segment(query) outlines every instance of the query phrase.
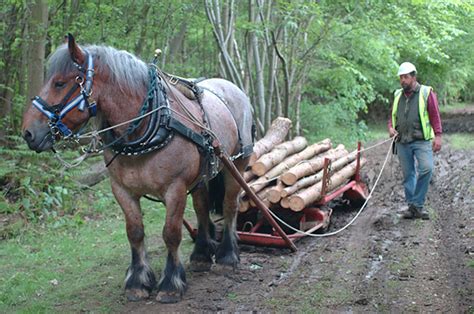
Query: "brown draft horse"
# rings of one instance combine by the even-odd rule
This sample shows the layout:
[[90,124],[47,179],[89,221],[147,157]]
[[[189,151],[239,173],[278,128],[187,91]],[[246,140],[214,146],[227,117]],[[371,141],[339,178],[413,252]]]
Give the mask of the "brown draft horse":
[[[167,303],[179,301],[186,289],[185,273],[178,252],[182,236],[183,213],[185,209],[187,194],[190,189],[198,222],[198,233],[190,260],[191,269],[199,271],[210,270],[214,257],[217,264],[234,267],[239,261],[236,230],[236,219],[240,187],[226,168],[222,169],[207,143],[216,138],[220,141],[222,149],[235,157],[234,163],[241,173],[247,165],[253,142],[251,106],[247,97],[237,86],[223,79],[207,79],[197,84],[202,92],[195,101],[186,97],[164,78],[161,72],[152,65],[148,66],[132,54],[109,47],[95,45],[80,47],[69,34],[68,43],[58,48],[51,56],[45,85],[24,114],[22,128],[23,136],[31,149],[40,152],[53,149],[57,140],[74,138],[85,123],[97,112],[97,122],[103,127],[118,126],[101,135],[104,148],[104,160],[108,164],[112,190],[125,215],[127,235],[131,248],[131,263],[127,271],[125,281],[125,290],[128,300],[139,300],[148,297],[156,284],[155,276],[148,262],[144,241],[145,234],[140,205],[140,197],[149,195],[159,198],[166,205],[166,219],[162,235],[168,251],[166,264],[159,282],[157,300]],[[225,189],[223,204],[224,228],[221,242],[216,245],[212,223],[209,216],[211,188],[219,177]],[[159,114],[151,114],[134,122],[124,123],[151,111]],[[219,176],[209,182],[212,167]]]

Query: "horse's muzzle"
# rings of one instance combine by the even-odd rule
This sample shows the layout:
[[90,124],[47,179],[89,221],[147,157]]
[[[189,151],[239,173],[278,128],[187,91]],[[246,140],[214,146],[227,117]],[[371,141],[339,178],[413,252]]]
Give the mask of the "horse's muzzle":
[[37,130],[29,129],[25,129],[23,132],[23,137],[27,143],[29,148],[39,153],[43,151],[51,149],[53,145],[53,137],[51,133],[49,128],[42,128]]

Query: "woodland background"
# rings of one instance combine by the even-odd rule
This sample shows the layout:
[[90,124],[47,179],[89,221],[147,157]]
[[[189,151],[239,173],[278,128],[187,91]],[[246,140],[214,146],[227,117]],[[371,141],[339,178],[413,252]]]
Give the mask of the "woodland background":
[[23,110],[42,85],[47,56],[63,42],[65,33],[73,33],[80,44],[103,44],[130,51],[146,61],[151,60],[156,47],[164,51],[159,65],[166,71],[184,77],[224,77],[234,82],[248,94],[255,109],[255,116],[261,134],[276,116],[286,116],[294,120],[294,133],[315,133],[340,127],[349,128],[351,136],[361,136],[367,128],[362,114],[377,106],[388,111],[392,92],[399,86],[396,74],[398,64],[404,61],[411,61],[418,67],[420,81],[433,86],[443,104],[462,101],[469,102],[474,98],[473,1],[425,1],[421,0],[403,1],[283,1],[244,0],[166,1],[82,1],[78,0],[48,1],[42,0],[32,1],[4,0],[0,10],[2,41],[0,48],[0,112],[1,116],[0,141],[8,144],[8,135],[18,135]]
[[[250,96],[253,106],[260,136],[276,116],[288,116],[293,122],[292,135],[302,134],[312,143],[330,137],[334,144],[343,143],[349,150],[359,139],[365,143],[387,137],[386,126],[393,91],[399,87],[397,72],[399,63],[410,60],[418,67],[420,82],[433,86],[439,97],[442,110],[472,105],[474,98],[474,1],[447,0],[443,1],[409,0],[405,1],[279,0],[201,0],[148,1],[98,0],[89,1],[71,0],[0,0],[0,260],[0,312],[124,312],[123,276],[130,257],[122,213],[111,192],[107,178],[93,186],[82,183],[81,178],[103,162],[100,156],[91,157],[77,167],[68,169],[58,156],[68,161],[76,160],[81,151],[64,150],[57,154],[47,152],[38,154],[28,149],[20,134],[22,113],[42,86],[48,55],[63,43],[65,34],[72,33],[79,44],[105,44],[134,53],[147,62],[152,60],[155,49],[160,48],[163,52],[158,64],[164,71],[184,77],[224,77],[236,83]],[[142,205],[154,270],[162,269],[165,258],[161,232],[165,215],[165,207],[144,199]],[[445,135],[442,139],[457,149],[474,149],[472,133]],[[322,295],[320,290],[308,290],[311,295],[301,294],[301,309],[314,309],[314,300]],[[180,252],[188,258],[193,244],[189,237],[184,237]],[[452,174],[463,173],[459,160],[447,150],[444,158],[459,167]],[[240,304],[236,289],[218,298]],[[447,181],[439,197],[446,195],[447,188],[459,190],[458,181]],[[459,223],[445,225],[453,232],[466,223],[460,218]],[[194,218],[189,201],[185,215],[191,222]],[[228,307],[213,309],[200,306],[199,311],[218,311]],[[348,273],[344,270],[333,277],[346,279]],[[334,298],[342,295],[336,280]],[[222,288],[221,276],[216,278],[217,287]],[[285,297],[277,299],[291,302],[285,289]],[[406,256],[406,247],[401,247],[400,256]],[[443,240],[462,243],[444,235]],[[281,303],[275,303],[273,309],[282,310]],[[337,258],[336,266],[348,263]],[[462,269],[457,264],[450,261],[450,267]],[[355,290],[348,286],[348,294],[353,295]],[[267,305],[276,299],[261,301]],[[387,194],[394,190],[389,183]],[[394,185],[400,183],[390,176]],[[461,151],[471,157],[470,151]]]

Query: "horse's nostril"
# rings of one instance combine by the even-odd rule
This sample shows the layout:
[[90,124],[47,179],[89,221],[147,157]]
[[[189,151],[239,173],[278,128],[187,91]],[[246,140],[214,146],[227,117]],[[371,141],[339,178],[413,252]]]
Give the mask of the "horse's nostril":
[[29,130],[25,130],[24,133],[24,139],[28,142],[30,142],[34,140],[34,137],[33,132],[32,134]]

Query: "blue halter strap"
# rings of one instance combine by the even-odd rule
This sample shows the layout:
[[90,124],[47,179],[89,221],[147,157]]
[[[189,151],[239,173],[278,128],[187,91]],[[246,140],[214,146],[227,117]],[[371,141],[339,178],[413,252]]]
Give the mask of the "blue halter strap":
[[[69,138],[73,133],[61,120],[73,109],[77,107],[79,111],[84,111],[87,107],[90,117],[96,116],[97,108],[95,101],[89,102],[89,100],[92,90],[94,70],[93,56],[85,50],[86,56],[87,68],[74,63],[77,68],[83,73],[85,73],[85,81],[80,77],[77,78],[77,84],[68,93],[61,103],[57,105],[51,105],[39,96],[35,96],[32,101],[32,105],[45,115],[49,120],[49,125],[54,136],[59,134]],[[80,88],[80,93],[75,97],[70,100],[69,99],[71,95],[78,88]]]

